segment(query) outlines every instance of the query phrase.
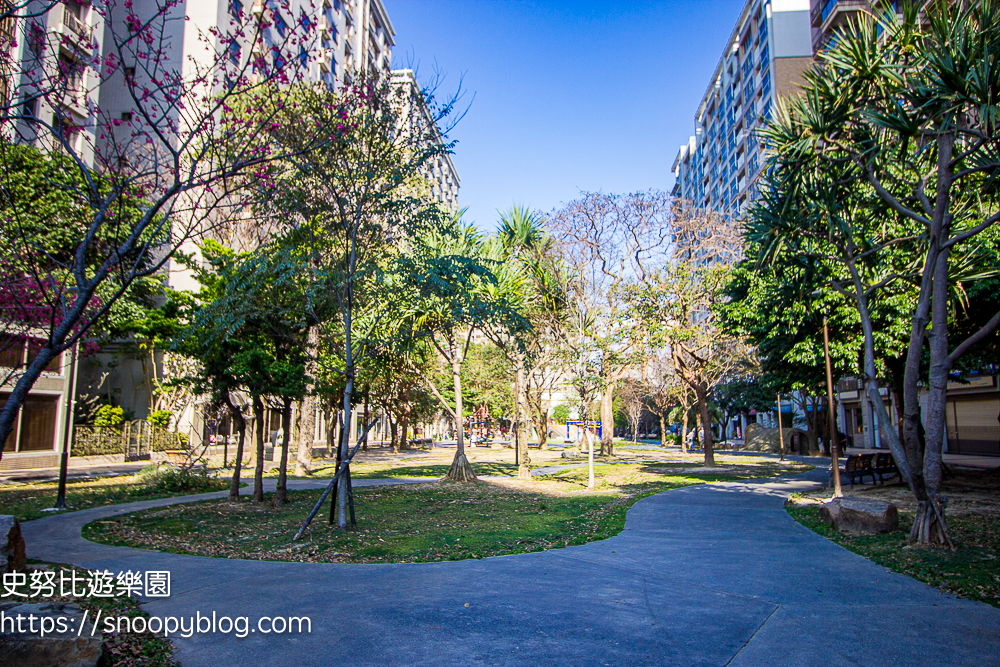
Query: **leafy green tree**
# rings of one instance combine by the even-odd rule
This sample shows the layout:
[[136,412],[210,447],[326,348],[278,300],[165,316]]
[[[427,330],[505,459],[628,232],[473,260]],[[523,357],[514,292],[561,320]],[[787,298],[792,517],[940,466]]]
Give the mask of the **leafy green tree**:
[[[261,185],[257,206],[258,214],[284,228],[297,253],[291,254],[308,286],[299,318],[309,326],[309,373],[315,377],[321,370],[313,366],[327,359],[331,362],[323,372],[342,374],[341,431],[345,432],[351,421],[359,372],[368,358],[385,345],[381,338],[389,306],[376,286],[393,248],[439,223],[442,213],[430,196],[421,171],[430,160],[451,150],[441,123],[453,107],[434,103],[433,94],[359,72],[350,84],[335,93],[324,84],[294,86],[284,94],[277,112],[280,128],[275,134],[276,143],[293,156],[275,165]],[[347,486],[338,486],[337,523],[339,529],[347,528]],[[309,150],[301,143],[317,132],[330,138],[321,150]],[[339,457],[349,467],[348,440],[341,439]],[[317,352],[321,342],[334,356],[327,357]]]
[[427,374],[421,374],[428,387],[454,420],[458,437],[456,455],[447,475],[448,480],[467,481],[477,479],[465,453],[462,367],[468,357],[473,338],[477,331],[503,323],[515,332],[528,326],[523,318],[502,296],[492,293],[490,289],[497,281],[484,256],[481,236],[474,227],[464,224],[459,213],[453,220],[451,228],[441,232],[434,231],[415,242],[407,256],[408,270],[399,274],[396,308],[400,331],[412,340],[425,340],[435,349],[449,369],[454,393],[454,404],[448,402]]
[[[995,91],[1000,85],[997,45],[1000,34],[1000,8],[991,0],[975,3],[946,3],[906,8],[901,19],[894,12],[884,17],[863,17],[821,54],[818,69],[806,75],[805,93],[764,133],[776,157],[763,211],[771,223],[770,243],[762,243],[765,255],[806,243],[830,243],[835,251],[827,255],[843,268],[830,284],[855,302],[864,335],[864,378],[866,390],[901,471],[919,503],[911,539],[918,543],[950,543],[940,494],[947,386],[950,374],[963,354],[993,336],[1000,322],[998,311],[961,341],[955,341],[950,328],[955,281],[981,272],[968,270],[992,255],[983,248],[1000,218],[994,181],[999,169],[1000,136],[996,134]],[[911,279],[917,287],[905,357],[902,442],[888,418],[878,392],[872,296],[888,284]],[[919,387],[924,367],[927,376],[926,439],[923,439]]]

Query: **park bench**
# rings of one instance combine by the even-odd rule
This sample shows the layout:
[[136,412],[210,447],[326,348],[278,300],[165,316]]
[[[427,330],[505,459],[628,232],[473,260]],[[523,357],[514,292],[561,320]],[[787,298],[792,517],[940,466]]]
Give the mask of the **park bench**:
[[408,445],[413,448],[432,447],[433,445],[433,440],[430,438],[425,438],[423,439],[412,439],[408,441]]
[[841,471],[841,475],[847,477],[853,490],[856,477],[859,483],[863,484],[865,476],[871,476],[873,485],[875,483],[874,454],[863,454],[861,455],[852,455],[848,456]]
[[891,453],[879,453],[875,455],[873,472],[878,475],[881,483],[884,483],[886,477],[899,476],[900,474],[893,457]]

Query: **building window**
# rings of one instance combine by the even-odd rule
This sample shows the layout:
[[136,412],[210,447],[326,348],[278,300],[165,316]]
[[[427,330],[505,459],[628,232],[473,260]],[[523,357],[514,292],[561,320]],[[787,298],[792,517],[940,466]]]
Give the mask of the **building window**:
[[233,64],[238,66],[240,61],[241,49],[239,44],[235,38],[231,36],[228,48],[229,58],[232,63]]
[[[13,430],[3,445],[3,452],[54,451],[56,444],[55,431],[59,396],[27,395],[17,415]],[[0,406],[4,405],[9,398],[9,394],[1,394],[0,399]]]
[[243,9],[241,0],[229,0],[228,7],[228,11],[230,16],[234,21],[238,21],[242,19]]
[[307,50],[304,46],[300,46],[300,50],[299,57],[300,63],[303,68],[307,67],[309,58]]
[[280,38],[285,38],[288,28],[286,23],[279,13],[275,13],[274,26],[277,33]]
[[24,115],[29,118],[37,118],[38,106],[38,98],[29,98],[24,101],[23,110]]

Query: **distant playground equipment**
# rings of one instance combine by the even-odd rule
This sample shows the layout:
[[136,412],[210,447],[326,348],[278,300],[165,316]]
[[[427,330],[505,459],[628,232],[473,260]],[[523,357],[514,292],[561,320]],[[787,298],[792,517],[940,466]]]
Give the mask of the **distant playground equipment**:
[[571,425],[577,426],[578,431],[583,428],[590,429],[597,428],[597,436],[599,440],[602,436],[602,427],[600,421],[580,420],[567,420],[566,425],[566,441],[574,441],[571,437],[570,430]]

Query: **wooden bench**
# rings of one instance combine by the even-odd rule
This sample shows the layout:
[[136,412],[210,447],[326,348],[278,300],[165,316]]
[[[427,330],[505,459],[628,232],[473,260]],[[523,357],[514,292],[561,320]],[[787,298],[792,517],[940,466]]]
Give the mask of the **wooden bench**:
[[873,485],[875,483],[874,458],[875,454],[864,454],[860,455],[852,455],[848,456],[841,471],[841,475],[847,477],[853,490],[856,477],[859,483],[863,484],[865,476],[871,476]]
[[899,476],[901,477],[893,456],[891,453],[877,453],[875,457],[873,468],[873,472],[879,476],[880,483],[884,484],[885,477]]

